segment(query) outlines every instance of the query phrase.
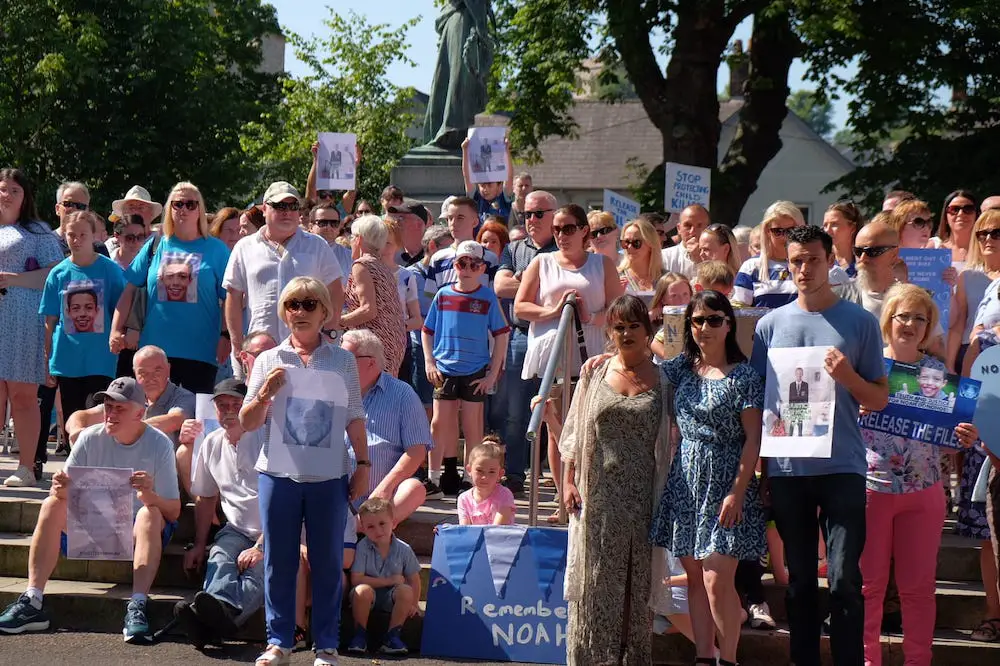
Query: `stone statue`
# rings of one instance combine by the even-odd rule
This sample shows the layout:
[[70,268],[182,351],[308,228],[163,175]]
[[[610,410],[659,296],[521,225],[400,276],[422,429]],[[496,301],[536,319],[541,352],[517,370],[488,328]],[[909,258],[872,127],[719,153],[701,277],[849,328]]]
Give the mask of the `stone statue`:
[[449,0],[444,3],[435,25],[439,38],[439,52],[424,124],[424,141],[429,145],[448,150],[459,149],[469,127],[473,126],[475,115],[485,110],[487,99],[486,85],[493,59],[493,38],[489,31],[489,25],[495,18],[489,0]]

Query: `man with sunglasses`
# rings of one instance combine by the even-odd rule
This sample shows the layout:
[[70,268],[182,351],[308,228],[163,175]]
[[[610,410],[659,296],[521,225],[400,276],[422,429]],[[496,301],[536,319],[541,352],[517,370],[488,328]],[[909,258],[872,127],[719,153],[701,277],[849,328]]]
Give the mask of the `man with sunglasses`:
[[835,665],[855,665],[864,663],[863,644],[864,605],[860,561],[866,534],[866,448],[858,424],[859,409],[881,410],[888,404],[889,390],[882,355],[882,340],[877,321],[861,307],[839,297],[830,284],[829,273],[834,260],[832,239],[819,226],[807,225],[788,230],[788,264],[797,292],[796,300],[765,315],[756,326],[751,364],[762,377],[767,377],[768,355],[771,350],[788,349],[782,354],[794,354],[799,347],[826,347],[824,370],[833,379],[836,393],[833,421],[832,453],[829,458],[770,458],[762,462],[763,481],[760,488],[766,503],[768,499],[783,543],[792,583],[789,591],[790,661],[800,666],[819,666],[821,625],[817,573],[817,535],[821,529],[827,540],[831,619],[830,641]]
[[698,241],[703,231],[710,225],[710,218],[707,208],[698,204],[694,204],[684,209],[680,214],[680,219],[677,226],[680,242],[675,246],[662,250],[663,270],[667,272],[674,272],[685,276],[690,279],[696,279],[696,264],[700,262],[700,254],[698,250]]
[[[59,221],[59,226],[55,232],[58,237],[65,256],[69,256],[69,248],[64,236],[64,220],[72,212],[89,210],[90,196],[88,188],[82,182],[64,182],[57,188],[55,211]],[[103,242],[95,240],[93,245],[96,252],[105,256],[110,257],[109,250]]]
[[422,245],[423,236],[429,221],[429,214],[426,208],[420,202],[405,197],[401,205],[390,205],[387,209],[388,214],[396,217],[399,222],[403,245],[396,257],[397,265],[407,268],[421,261],[425,257]]
[[[295,277],[314,277],[327,286],[333,308],[327,328],[336,328],[343,307],[344,297],[343,291],[344,277],[340,263],[327,241],[300,228],[298,217],[302,201],[297,189],[285,181],[276,181],[269,186],[263,197],[265,225],[255,233],[239,240],[232,251],[223,282],[226,289],[225,318],[233,349],[242,347],[244,330],[264,330],[276,340],[284,340],[290,333],[278,316],[278,297],[285,286]],[[244,307],[249,312],[249,321],[244,321]]]
[[350,272],[353,261],[352,253],[350,247],[335,242],[342,232],[343,219],[339,207],[331,201],[324,201],[313,207],[309,213],[310,226],[309,230],[314,234],[319,236],[326,241],[336,257],[344,276],[347,276]]

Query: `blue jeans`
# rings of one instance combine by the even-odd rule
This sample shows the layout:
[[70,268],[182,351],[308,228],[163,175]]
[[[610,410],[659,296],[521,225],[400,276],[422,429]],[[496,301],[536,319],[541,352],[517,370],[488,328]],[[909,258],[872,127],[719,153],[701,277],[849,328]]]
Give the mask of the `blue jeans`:
[[822,616],[819,607],[817,568],[817,549],[820,528],[826,540],[829,586],[830,590],[829,609],[831,617],[831,650],[835,666],[857,666],[864,663],[863,645],[864,607],[860,561],[866,538],[866,502],[865,477],[855,474],[833,474],[805,477],[774,477],[770,479],[773,515],[784,546],[790,581],[787,596],[787,609],[790,633],[790,660],[797,666],[820,666],[820,641]]
[[425,408],[430,407],[433,403],[433,388],[426,376],[424,359],[422,346],[411,339],[409,341],[412,358],[411,369],[412,367],[411,383]]
[[240,610],[240,614],[235,620],[236,626],[242,626],[246,621],[263,603],[264,591],[263,585],[264,571],[264,563],[260,562],[256,565],[240,573],[237,560],[241,552],[252,547],[256,540],[246,536],[230,525],[226,525],[218,533],[210,549],[206,567],[204,591]]
[[507,476],[523,481],[529,462],[530,445],[526,437],[526,432],[530,418],[530,401],[540,390],[541,378],[521,379],[521,374],[527,349],[527,333],[515,328],[512,334],[509,347],[507,366],[504,376],[505,385],[501,390],[505,397],[507,416],[504,440],[506,445],[505,468]]
[[307,483],[260,473],[258,487],[265,550],[264,563],[264,592],[268,643],[287,649],[294,648],[296,581],[299,563],[299,548],[302,526],[304,520],[312,584],[312,633],[317,650],[338,649],[342,588],[343,536],[347,514],[348,476],[323,482]]

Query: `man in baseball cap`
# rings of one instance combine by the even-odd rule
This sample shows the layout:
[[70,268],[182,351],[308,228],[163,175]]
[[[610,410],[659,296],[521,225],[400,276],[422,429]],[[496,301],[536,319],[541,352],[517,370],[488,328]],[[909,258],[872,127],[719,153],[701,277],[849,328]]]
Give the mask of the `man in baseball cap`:
[[426,229],[429,218],[428,211],[421,202],[405,197],[401,205],[391,205],[387,207],[388,214],[399,218],[403,244],[401,251],[396,258],[398,264],[403,267],[408,267],[422,260],[424,255],[422,247],[423,234]]
[[132,505],[134,520],[133,592],[127,603],[123,633],[126,643],[150,645],[153,637],[146,615],[147,596],[155,578],[163,549],[173,532],[181,510],[173,445],[166,435],[143,422],[146,395],[134,378],[122,377],[112,381],[106,390],[96,393],[95,397],[103,402],[104,421],[82,430],[62,470],[53,476],[50,494],[45,500],[32,539],[33,556],[28,564],[30,584],[23,594],[0,615],[0,633],[12,634],[48,630],[51,620],[43,605],[44,589],[56,566],[61,548],[75,556],[108,549],[106,536],[99,541],[89,539],[87,534],[71,542],[60,537],[67,524],[69,487],[79,476],[85,474],[84,468],[112,468],[132,471],[126,487],[134,491]]
[[263,203],[268,204],[278,202],[292,202],[301,203],[301,196],[298,190],[288,182],[284,181],[277,181],[270,184],[264,194]]

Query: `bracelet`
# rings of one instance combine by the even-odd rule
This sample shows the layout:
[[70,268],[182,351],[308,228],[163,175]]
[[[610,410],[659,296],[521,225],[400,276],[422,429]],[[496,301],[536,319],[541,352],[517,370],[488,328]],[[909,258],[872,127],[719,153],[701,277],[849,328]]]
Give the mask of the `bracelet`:
[[371,463],[370,460],[357,460],[356,463],[358,467],[371,467]]

